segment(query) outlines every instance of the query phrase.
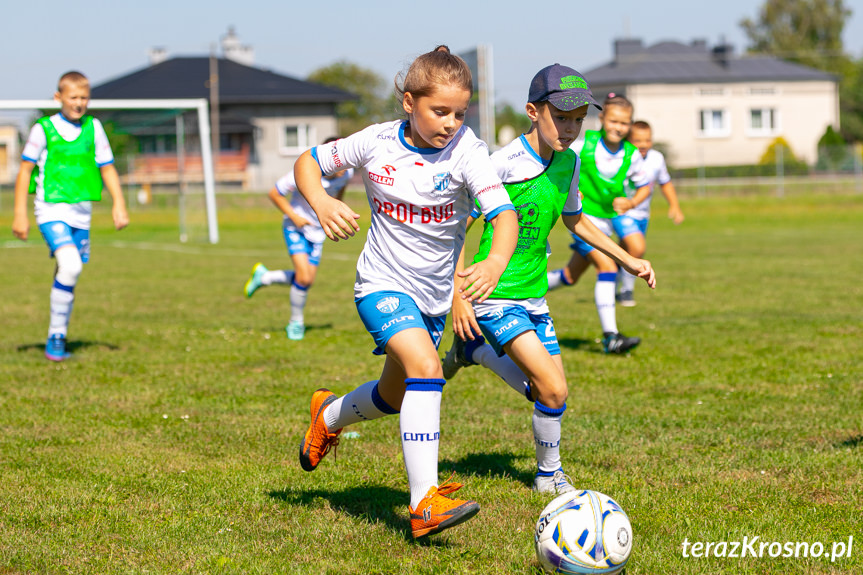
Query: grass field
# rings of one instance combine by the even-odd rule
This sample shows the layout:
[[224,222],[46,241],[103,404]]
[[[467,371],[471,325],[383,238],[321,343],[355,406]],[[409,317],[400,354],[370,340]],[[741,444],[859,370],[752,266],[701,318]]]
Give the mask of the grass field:
[[[246,301],[241,288],[256,260],[272,268],[288,266],[277,213],[262,196],[221,198],[219,245],[177,243],[175,209],[135,208],[128,230],[111,231],[108,205],[95,214],[92,257],[79,282],[69,338],[73,359],[58,365],[43,358],[52,264],[37,230],[25,246],[11,239],[11,202],[4,199],[0,319],[0,574],[49,573],[423,573],[539,573],[532,542],[534,521],[549,498],[529,491],[535,467],[528,403],[483,368],[465,369],[444,389],[440,479],[452,474],[483,507],[478,518],[421,543],[411,540],[407,515],[407,489],[395,417],[364,424],[312,473],[304,473],[297,463],[297,444],[308,422],[308,398],[321,385],[341,394],[378,375],[381,364],[351,302],[354,264],[363,239],[326,244],[318,281],[310,293],[305,341],[287,341],[288,290],[271,286]],[[644,339],[630,357],[602,355],[591,280],[548,295],[571,388],[564,424],[563,464],[577,486],[602,491],[617,499],[630,516],[636,538],[627,574],[863,573],[863,195],[850,194],[682,199],[688,220],[677,229],[657,214],[651,225],[648,254],[659,274],[656,292],[637,286],[637,308],[617,310],[621,331]],[[824,544],[825,557],[755,557],[684,557],[685,542],[731,542],[760,542]],[[560,227],[553,236],[552,266],[568,258],[567,234]],[[829,561],[833,544],[854,538],[850,556]],[[351,192],[350,200],[362,207],[364,196]]]

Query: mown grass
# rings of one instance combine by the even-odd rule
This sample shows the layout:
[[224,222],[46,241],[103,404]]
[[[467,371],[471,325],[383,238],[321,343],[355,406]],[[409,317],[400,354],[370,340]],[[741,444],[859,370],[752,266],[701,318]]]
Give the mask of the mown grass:
[[[548,498],[529,491],[534,464],[529,405],[489,372],[476,368],[465,369],[446,387],[442,409],[441,480],[454,473],[483,510],[476,519],[422,543],[411,540],[407,518],[407,491],[395,417],[365,424],[313,473],[303,473],[296,461],[297,443],[307,423],[308,397],[321,385],[341,394],[378,375],[381,364],[351,302],[354,265],[363,238],[326,245],[318,282],[310,293],[305,341],[287,341],[288,291],[272,286],[246,301],[241,288],[256,260],[275,268],[288,265],[276,212],[262,196],[220,197],[220,244],[177,243],[176,212],[171,206],[136,207],[128,230],[113,232],[106,205],[95,214],[92,258],[79,282],[69,338],[74,359],[56,366],[43,358],[52,265],[38,231],[25,246],[3,242],[0,347],[0,573],[538,573],[532,542],[533,524]],[[863,456],[863,275],[861,271],[863,196],[819,193],[789,197],[684,198],[687,222],[675,228],[657,212],[651,225],[648,256],[658,271],[659,289],[636,288],[637,308],[618,310],[621,331],[643,337],[643,344],[628,357],[602,355],[591,280],[548,294],[571,389],[564,421],[564,464],[578,486],[608,493],[620,502],[632,520],[636,540],[628,574],[797,573],[858,573],[863,571]],[[855,542],[850,558],[684,558],[683,541],[736,541],[756,537],[768,542]],[[569,238],[561,228],[553,236],[552,267],[565,263]],[[363,194],[351,193],[351,201],[366,211]],[[12,223],[7,209],[0,216],[3,230]]]

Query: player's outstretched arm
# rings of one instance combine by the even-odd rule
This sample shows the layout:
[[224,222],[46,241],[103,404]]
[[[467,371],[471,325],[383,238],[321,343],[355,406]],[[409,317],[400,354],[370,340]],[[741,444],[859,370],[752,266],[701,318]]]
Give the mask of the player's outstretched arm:
[[126,227],[129,223],[129,218],[118,173],[114,164],[108,164],[100,168],[102,179],[105,187],[109,192],[112,198],[112,216],[114,225],[116,230],[120,230]]
[[14,236],[23,241],[27,240],[29,233],[29,219],[27,209],[27,203],[32,172],[35,167],[34,163],[27,161],[21,161],[20,168],[15,184],[12,231]]
[[312,223],[307,219],[299,215],[293,208],[287,198],[281,195],[276,187],[273,187],[268,194],[268,196],[275,206],[286,216],[287,216],[298,229],[310,224]]
[[514,210],[505,210],[493,218],[490,222],[494,228],[492,244],[487,258],[470,266],[457,275],[463,279],[459,291],[467,302],[475,301],[482,302],[490,296],[496,287],[500,277],[504,272],[515,249],[518,237],[518,219]]
[[672,182],[670,181],[661,185],[660,188],[669,205],[668,216],[673,222],[674,224],[679,225],[684,221],[685,217],[680,208],[675,188]]
[[315,212],[328,238],[335,241],[353,236],[360,228],[356,221],[361,217],[345,203],[328,195],[321,184],[322,171],[309,151],[305,151],[295,163],[294,170],[295,180],[298,188]]
[[563,215],[564,225],[583,240],[614,260],[630,273],[645,280],[649,287],[655,288],[656,282],[655,273],[649,261],[633,257],[596,227],[589,219],[579,215]]

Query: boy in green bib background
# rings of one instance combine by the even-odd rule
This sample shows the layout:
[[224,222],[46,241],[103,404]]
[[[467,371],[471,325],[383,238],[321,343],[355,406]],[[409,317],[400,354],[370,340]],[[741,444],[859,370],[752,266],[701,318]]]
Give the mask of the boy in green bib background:
[[[443,362],[443,374],[448,380],[463,366],[480,364],[494,371],[516,391],[534,404],[532,423],[538,468],[532,488],[543,493],[562,493],[574,490],[563,470],[560,456],[561,422],[566,406],[568,389],[554,327],[545,298],[548,287],[546,245],[550,231],[561,215],[567,229],[654,288],[654,271],[648,261],[632,257],[583,215],[579,187],[580,158],[569,148],[579,135],[590,105],[599,108],[585,79],[572,68],[556,64],[540,70],[531,82],[526,112],[532,124],[530,130],[490,157],[518,213],[519,235],[516,249],[494,292],[482,303],[469,304],[456,290],[452,310],[455,339]],[[482,261],[489,252],[492,224],[486,222],[474,262]],[[462,283],[457,273],[465,267],[463,249],[456,267],[456,287]],[[468,220],[468,226],[480,214],[476,209]],[[474,334],[482,332],[488,342]]]
[[63,361],[69,357],[66,347],[68,324],[74,301],[74,291],[84,264],[89,260],[90,246],[89,234],[93,201],[100,201],[103,187],[107,189],[113,200],[112,216],[117,231],[127,226],[129,221],[121,186],[108,139],[99,120],[86,114],[90,96],[89,80],[79,72],[71,71],[61,76],[54,98],[61,106],[57,114],[40,118],[32,128],[22,154],[22,163],[15,183],[12,233],[24,242],[28,239],[30,226],[27,208],[28,192],[34,193],[34,212],[37,224],[56,262],[56,269],[50,294],[50,319],[45,354],[50,361]]

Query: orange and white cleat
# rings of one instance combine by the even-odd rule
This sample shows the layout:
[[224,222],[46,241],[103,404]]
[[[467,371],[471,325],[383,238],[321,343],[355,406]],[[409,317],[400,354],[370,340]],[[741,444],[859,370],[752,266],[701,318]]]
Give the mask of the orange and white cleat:
[[325,388],[322,388],[313,393],[310,406],[311,423],[300,445],[299,460],[303,469],[307,471],[313,471],[327,453],[338,445],[342,428],[330,433],[324,421],[323,413],[326,407],[336,400],[337,396]]
[[410,515],[412,534],[414,538],[427,536],[457,525],[475,516],[480,510],[479,504],[474,501],[449,498],[445,496],[461,488],[463,485],[459,483],[446,483],[439,486],[431,487],[416,509],[410,509]]

